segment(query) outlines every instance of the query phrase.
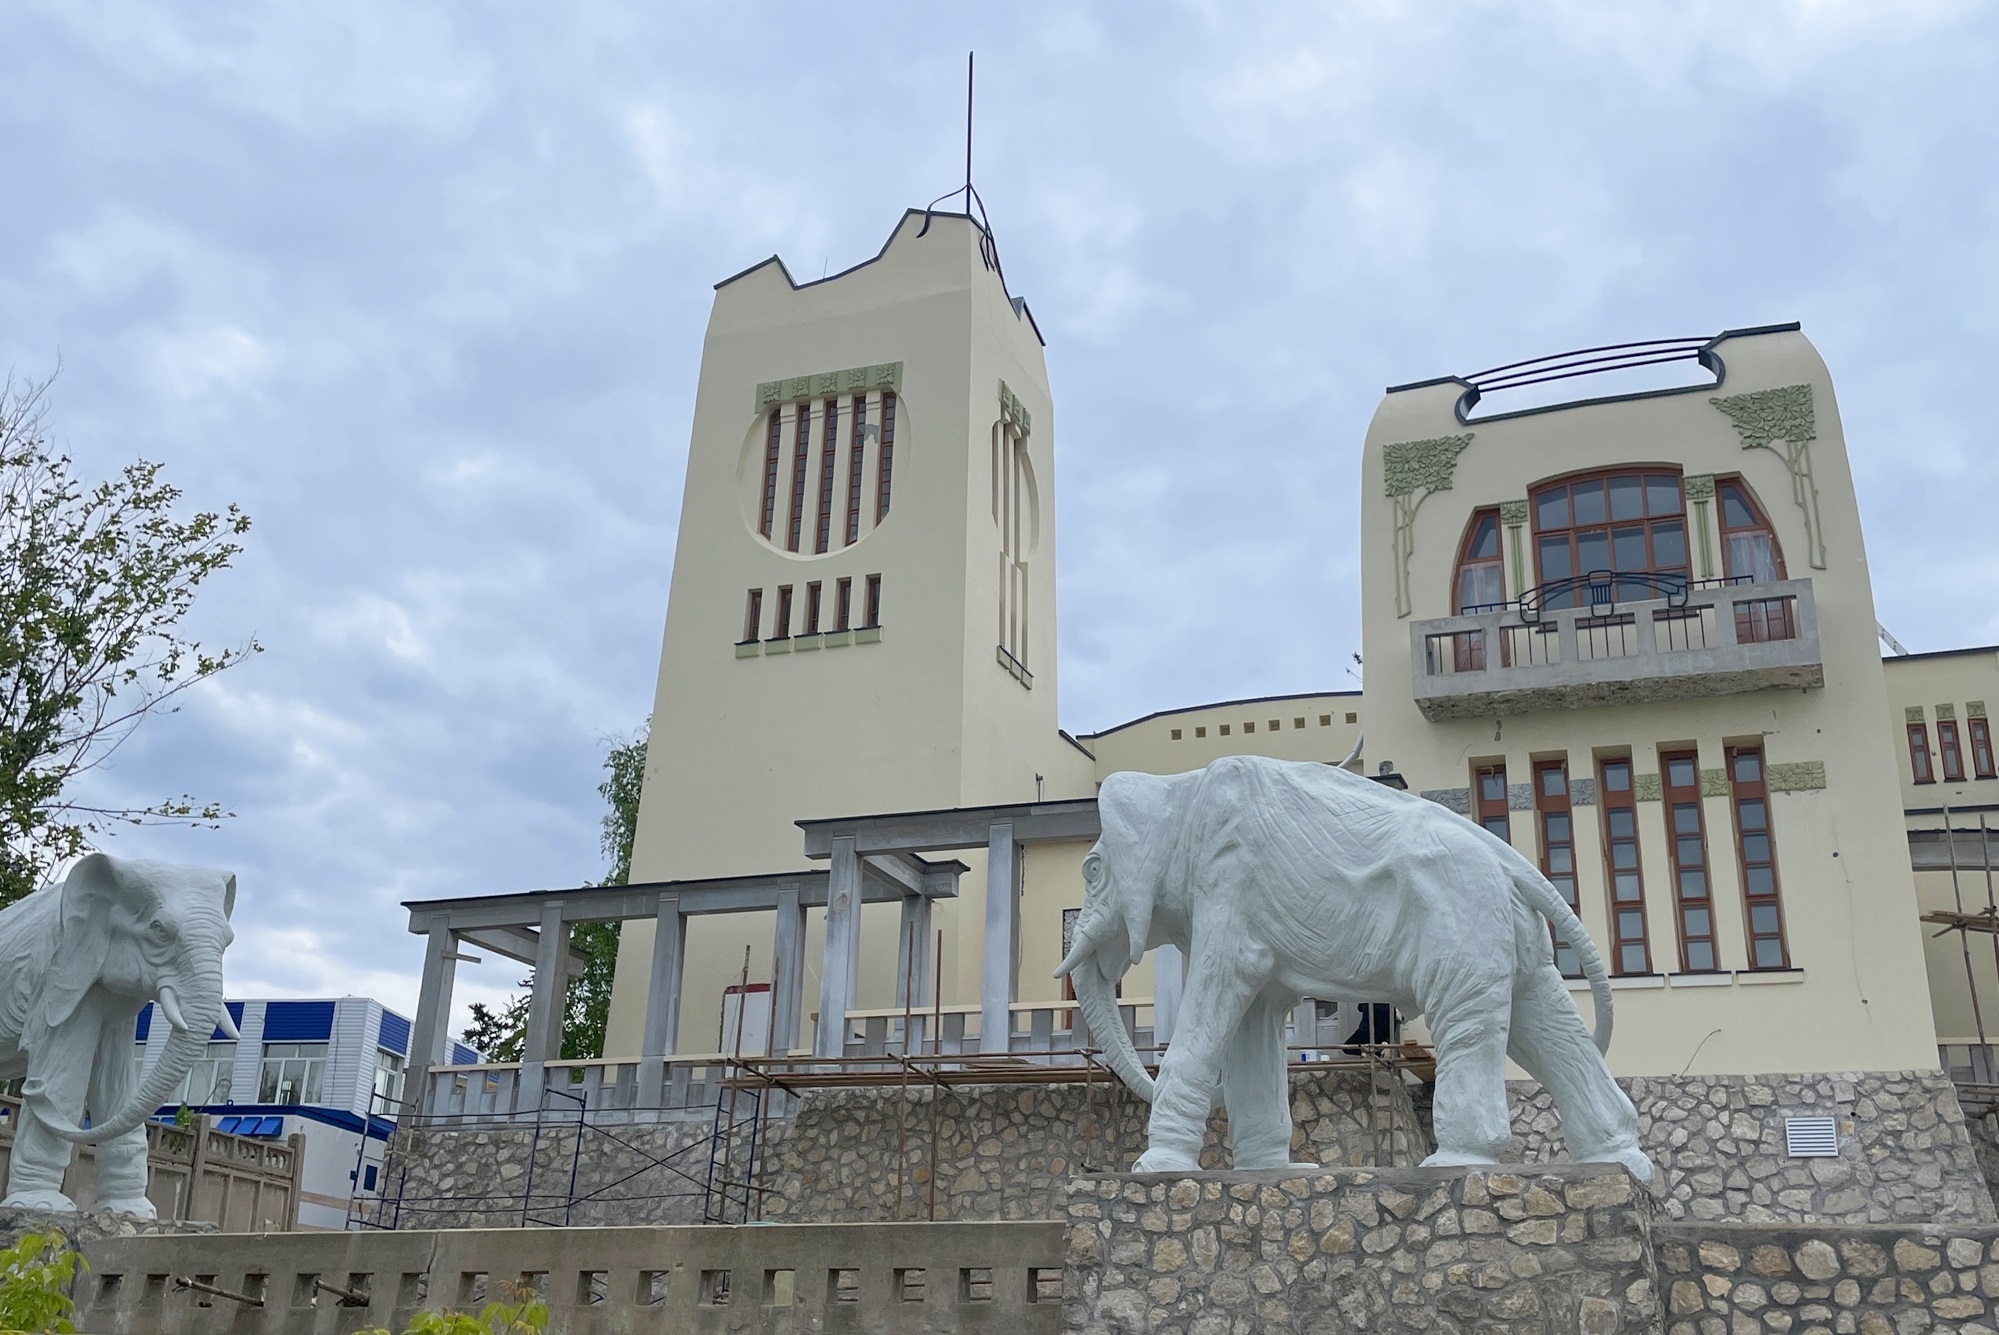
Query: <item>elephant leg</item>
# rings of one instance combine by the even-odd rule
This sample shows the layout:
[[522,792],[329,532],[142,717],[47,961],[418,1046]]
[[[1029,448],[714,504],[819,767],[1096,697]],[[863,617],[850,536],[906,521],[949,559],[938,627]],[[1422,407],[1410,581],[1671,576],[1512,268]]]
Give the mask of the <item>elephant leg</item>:
[[59,1211],[75,1210],[74,1202],[60,1190],[72,1157],[72,1144],[51,1131],[35,1112],[41,1107],[75,1125],[80,1119],[90,1075],[91,1054],[75,1048],[76,1037],[66,1026],[50,1036],[48,1047],[30,1054],[29,1071],[22,1085],[22,1108],[11,1153],[6,1197],[0,1206]]
[[1637,1114],[1630,1100],[1616,1084],[1579,1015],[1558,972],[1548,963],[1527,970],[1516,982],[1513,998],[1510,1055],[1525,1071],[1549,1090],[1558,1111],[1571,1159],[1577,1162],[1609,1162],[1623,1165],[1641,1181],[1651,1181],[1655,1169],[1638,1144]]
[[[147,1218],[157,1218],[157,1209],[147,1196],[148,1174],[147,1131],[144,1125],[98,1144],[95,1149],[97,1208]],[[89,1083],[88,1104],[94,1118],[110,1115],[123,1105],[131,1088],[130,1045],[116,1041],[116,1035],[128,1027],[122,1022],[107,1026],[100,1040]]]
[[1225,1051],[1264,979],[1244,976],[1239,944],[1226,953],[1207,943],[1200,943],[1191,966],[1179,1026],[1161,1064],[1148,1125],[1148,1148],[1133,1167],[1138,1172],[1197,1170],[1208,1118]]
[[1232,1162],[1237,1169],[1317,1166],[1291,1162],[1292,1128],[1283,1026],[1291,1007],[1284,1000],[1266,995],[1252,1002],[1227,1047],[1222,1062],[1222,1083],[1234,1153]]
[[1422,1166],[1458,1166],[1496,1163],[1500,1154],[1511,1146],[1512,1135],[1505,1088],[1505,1068],[1512,1008],[1508,978],[1455,986],[1448,996],[1424,1006],[1438,1060],[1433,1115],[1437,1147]]

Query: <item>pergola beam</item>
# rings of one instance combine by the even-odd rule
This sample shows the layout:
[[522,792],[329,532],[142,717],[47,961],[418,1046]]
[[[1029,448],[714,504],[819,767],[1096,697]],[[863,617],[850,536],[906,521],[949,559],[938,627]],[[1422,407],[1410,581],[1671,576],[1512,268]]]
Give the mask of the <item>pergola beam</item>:
[[859,854],[918,853],[987,848],[994,826],[1010,825],[1015,843],[1022,844],[1093,839],[1101,832],[1095,798],[796,821],[804,834],[804,853],[809,859],[829,858],[836,838],[853,837]]
[[[456,929],[458,939],[466,944],[519,963],[534,966],[539,958],[539,929],[528,930],[516,927]],[[578,974],[587,962],[582,954],[571,947],[568,963],[572,977]]]

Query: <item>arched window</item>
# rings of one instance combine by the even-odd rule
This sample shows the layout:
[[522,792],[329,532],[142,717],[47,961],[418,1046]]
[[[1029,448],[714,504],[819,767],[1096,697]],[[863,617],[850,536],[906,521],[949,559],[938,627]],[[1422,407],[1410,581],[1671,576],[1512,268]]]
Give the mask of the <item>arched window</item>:
[[1762,583],[1785,579],[1783,559],[1767,517],[1741,478],[1724,478],[1717,481],[1717,496],[1725,569],[1728,577]]
[[1505,599],[1499,531],[1499,516],[1496,508],[1475,512],[1468,526],[1459,557],[1454,584],[1456,613],[1462,615],[1473,611],[1503,604]]
[[[1573,477],[1530,491],[1538,583],[1545,585],[1602,571],[1688,578],[1689,569],[1681,475],[1661,469],[1631,468]],[[1653,583],[1618,582],[1613,596],[1620,601],[1642,601],[1661,596]],[[1541,605],[1552,608],[1581,606],[1587,600],[1585,590],[1572,587],[1547,596]]]

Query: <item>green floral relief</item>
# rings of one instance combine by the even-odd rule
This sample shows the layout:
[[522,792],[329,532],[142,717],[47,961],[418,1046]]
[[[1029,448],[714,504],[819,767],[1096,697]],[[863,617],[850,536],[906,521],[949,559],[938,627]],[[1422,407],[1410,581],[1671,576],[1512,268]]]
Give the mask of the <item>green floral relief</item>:
[[1956,716],[1954,705],[1949,703],[1940,703],[1935,706],[1935,716],[1939,721],[1948,720],[1954,720]]
[[1705,797],[1714,797],[1727,796],[1731,792],[1727,769],[1722,768],[1701,769],[1699,773],[1701,794]]
[[1773,792],[1793,792],[1825,789],[1827,785],[1825,766],[1822,761],[1803,761],[1766,764],[1766,787]]
[[1715,493],[1715,480],[1712,474],[1706,475],[1689,475],[1683,478],[1683,488],[1686,499],[1694,501],[1704,501],[1713,500]]
[[1766,448],[1783,459],[1792,479],[1793,498],[1804,517],[1807,530],[1809,563],[1815,569],[1826,569],[1817,487],[1812,472],[1809,445],[1816,438],[1813,389],[1805,383],[1729,396],[1711,397],[1709,401],[1732,420],[1745,449]]
[[1450,489],[1457,458],[1471,443],[1474,432],[1466,434],[1389,444],[1384,451],[1386,494],[1394,504],[1393,567],[1395,573],[1397,617],[1407,617],[1412,611],[1409,589],[1409,563],[1413,550],[1413,521],[1418,507],[1434,492]]
[[1987,718],[1986,702],[1982,700],[1967,701],[1966,710],[1967,718]]
[[1662,801],[1661,776],[1657,773],[1639,773],[1633,775],[1633,785],[1634,799],[1638,801]]
[[998,384],[1002,423],[1015,429],[1023,441],[1031,434],[1031,416],[1028,410],[1012,392],[1002,379]]
[[903,363],[896,362],[759,383],[756,389],[756,407],[759,411],[775,405],[847,393],[858,393],[877,388],[900,392]]
[[1923,706],[1907,706],[1905,710],[1905,722],[1911,724],[1919,724],[1925,722]]
[[1529,503],[1525,500],[1515,500],[1502,503],[1498,506],[1501,522],[1510,527],[1518,527],[1524,525],[1529,517]]
[[1694,540],[1699,555],[1700,579],[1710,579],[1715,576],[1710,532],[1709,505],[1715,494],[1715,480],[1713,475],[1688,475],[1683,480],[1684,497],[1693,504],[1695,525]]

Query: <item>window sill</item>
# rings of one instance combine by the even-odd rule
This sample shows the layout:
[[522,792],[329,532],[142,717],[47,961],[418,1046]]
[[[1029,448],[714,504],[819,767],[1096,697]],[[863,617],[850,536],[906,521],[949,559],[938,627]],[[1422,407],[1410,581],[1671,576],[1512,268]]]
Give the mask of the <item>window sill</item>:
[[822,636],[815,632],[796,637],[793,642],[794,652],[802,652],[816,651],[822,647]]
[[735,644],[735,656],[740,659],[759,656],[763,650],[760,641],[746,641]]
[[1705,973],[1677,973],[1668,975],[1669,985],[1674,988],[1691,987],[1725,987],[1733,985],[1734,976],[1725,970]]
[[[1663,975],[1646,975],[1610,976],[1609,985],[1613,991],[1662,989],[1667,985]],[[1569,990],[1573,992],[1586,993],[1591,989],[1588,979],[1564,979]]]
[[882,630],[880,626],[860,627],[854,631],[854,644],[878,643],[882,636]]
[[1743,985],[1766,985],[1795,984],[1805,982],[1805,971],[1800,968],[1753,970],[1738,971],[1735,976],[1736,983]]
[[825,633],[824,640],[826,648],[843,647],[848,646],[852,641],[852,632],[846,628]]
[[775,638],[764,642],[764,652],[765,656],[780,654],[789,654],[792,650],[792,644],[790,638]]

